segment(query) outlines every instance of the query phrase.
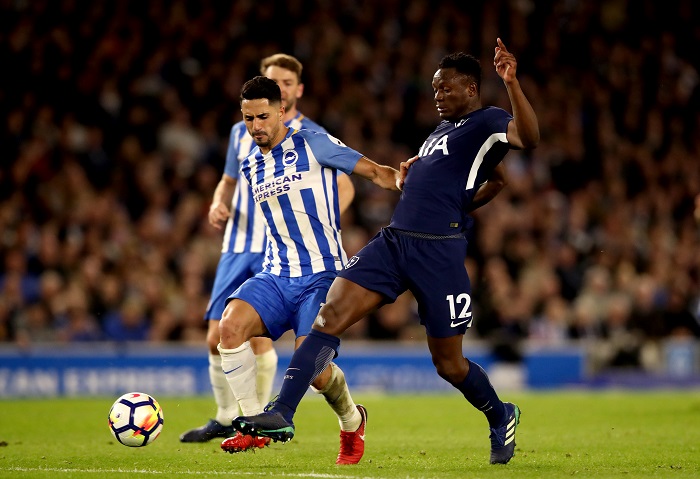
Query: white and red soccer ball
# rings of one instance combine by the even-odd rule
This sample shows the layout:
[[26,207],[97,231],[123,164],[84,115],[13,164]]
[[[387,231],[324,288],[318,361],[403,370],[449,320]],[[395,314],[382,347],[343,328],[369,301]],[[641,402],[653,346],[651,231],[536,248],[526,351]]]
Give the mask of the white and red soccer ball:
[[123,395],[116,400],[109,411],[109,424],[110,430],[117,441],[126,446],[135,447],[145,446],[153,442],[161,433],[163,425],[163,411],[158,402],[150,395],[138,392],[132,392]]

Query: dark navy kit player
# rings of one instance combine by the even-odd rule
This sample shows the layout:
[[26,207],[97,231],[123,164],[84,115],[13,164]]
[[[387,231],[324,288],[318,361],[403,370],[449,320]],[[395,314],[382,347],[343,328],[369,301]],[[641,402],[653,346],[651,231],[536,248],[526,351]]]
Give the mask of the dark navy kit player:
[[421,322],[426,328],[429,349],[438,374],[460,391],[471,404],[484,413],[489,424],[491,444],[491,463],[507,463],[514,455],[516,426],[521,412],[515,404],[501,401],[482,367],[464,357],[462,349],[463,335],[472,323],[471,287],[464,263],[467,249],[466,232],[469,212],[492,198],[501,188],[489,182],[509,148],[533,148],[539,143],[539,129],[536,116],[516,77],[517,61],[498,38],[493,65],[505,85],[511,102],[512,114],[500,108],[482,106],[480,97],[481,67],[475,57],[462,53],[447,55],[440,62],[432,82],[436,107],[442,121],[421,147],[418,161],[411,161],[402,194],[390,223],[353,258],[335,280],[309,334],[292,358],[279,397],[261,414],[233,419],[233,427],[245,433],[287,440],[294,435],[293,417],[299,402],[317,373],[336,356],[340,344],[339,335],[370,312],[384,304],[392,302],[404,291],[410,290],[417,300]]

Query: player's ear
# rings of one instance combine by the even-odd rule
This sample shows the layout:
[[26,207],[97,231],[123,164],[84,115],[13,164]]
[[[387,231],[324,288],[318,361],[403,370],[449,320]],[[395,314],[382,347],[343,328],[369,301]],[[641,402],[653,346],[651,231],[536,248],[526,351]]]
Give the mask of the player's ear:
[[467,87],[467,90],[470,97],[473,97],[478,95],[478,90],[476,82],[470,82]]
[[304,85],[303,83],[299,83],[297,87],[296,96],[297,99],[301,98],[303,95],[304,89]]

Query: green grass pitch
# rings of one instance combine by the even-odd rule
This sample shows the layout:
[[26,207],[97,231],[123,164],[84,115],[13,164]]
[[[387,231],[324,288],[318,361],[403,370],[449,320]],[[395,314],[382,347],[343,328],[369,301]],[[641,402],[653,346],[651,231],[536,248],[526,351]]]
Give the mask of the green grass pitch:
[[700,478],[700,393],[694,391],[631,392],[504,392],[503,399],[517,402],[523,412],[517,434],[516,456],[507,466],[488,464],[489,445],[486,419],[457,394],[433,395],[357,395],[355,400],[367,406],[369,415],[365,456],[358,466],[335,466],[338,443],[338,425],[332,413],[319,396],[308,394],[296,415],[297,436],[287,444],[275,443],[261,451],[229,455],[220,450],[218,441],[202,444],[181,444],[177,438],[182,431],[204,423],[214,412],[211,398],[157,398],[164,410],[165,424],[160,438],[145,448],[128,448],[117,443],[108,431],[107,414],[114,398],[23,400],[0,400],[0,478],[122,478],[127,477],[152,478],[326,478],[330,479],[383,478],[419,479],[478,478]]

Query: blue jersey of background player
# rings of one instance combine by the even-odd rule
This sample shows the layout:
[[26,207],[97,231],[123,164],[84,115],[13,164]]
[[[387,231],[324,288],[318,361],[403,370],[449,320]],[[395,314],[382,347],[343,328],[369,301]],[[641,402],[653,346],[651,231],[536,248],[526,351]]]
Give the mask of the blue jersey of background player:
[[465,232],[468,212],[488,198],[488,181],[509,147],[532,148],[539,142],[539,130],[536,117],[515,76],[517,63],[498,38],[494,61],[497,73],[503,79],[511,101],[513,116],[498,108],[482,108],[480,97],[481,67],[474,57],[461,53],[449,55],[442,59],[432,81],[437,110],[443,121],[421,147],[419,158],[411,164],[400,199],[389,227],[385,228],[352,259],[334,282],[307,338],[292,358],[279,397],[271,408],[259,415],[234,419],[234,427],[240,431],[284,439],[294,435],[293,416],[307,386],[319,369],[330,362],[337,353],[340,342],[337,336],[383,303],[390,302],[407,289],[416,296],[421,322],[425,325],[429,349],[438,374],[461,392],[470,403],[484,413],[489,423],[491,444],[491,463],[507,463],[515,452],[515,430],[520,414],[516,405],[500,401],[483,368],[463,357],[462,346],[463,336],[472,320],[470,283],[464,264],[467,247]]
[[[203,426],[183,433],[179,439],[183,442],[204,442],[217,437],[227,437],[235,434],[230,422],[239,412],[238,404],[231,392],[222,370],[217,346],[219,342],[219,324],[229,295],[248,279],[261,270],[263,261],[266,242],[264,220],[256,206],[247,183],[239,178],[239,163],[255,148],[255,143],[247,131],[244,121],[239,121],[231,129],[225,165],[222,177],[215,191],[209,214],[209,221],[215,227],[224,231],[222,249],[208,306],[204,318],[208,323],[207,341],[209,352],[209,374],[217,409],[216,416]],[[296,102],[302,95],[304,86],[301,82],[302,64],[295,58],[285,54],[275,54],[261,60],[261,72],[279,84],[285,109],[284,123],[291,128],[326,132],[323,128],[303,115],[296,107]],[[263,404],[269,399],[276,371],[277,357],[269,338],[254,338],[251,345],[258,361],[257,391]],[[341,213],[351,203],[354,193],[352,182],[345,174],[338,180]],[[250,446],[250,439],[238,437],[238,441],[244,441]]]

